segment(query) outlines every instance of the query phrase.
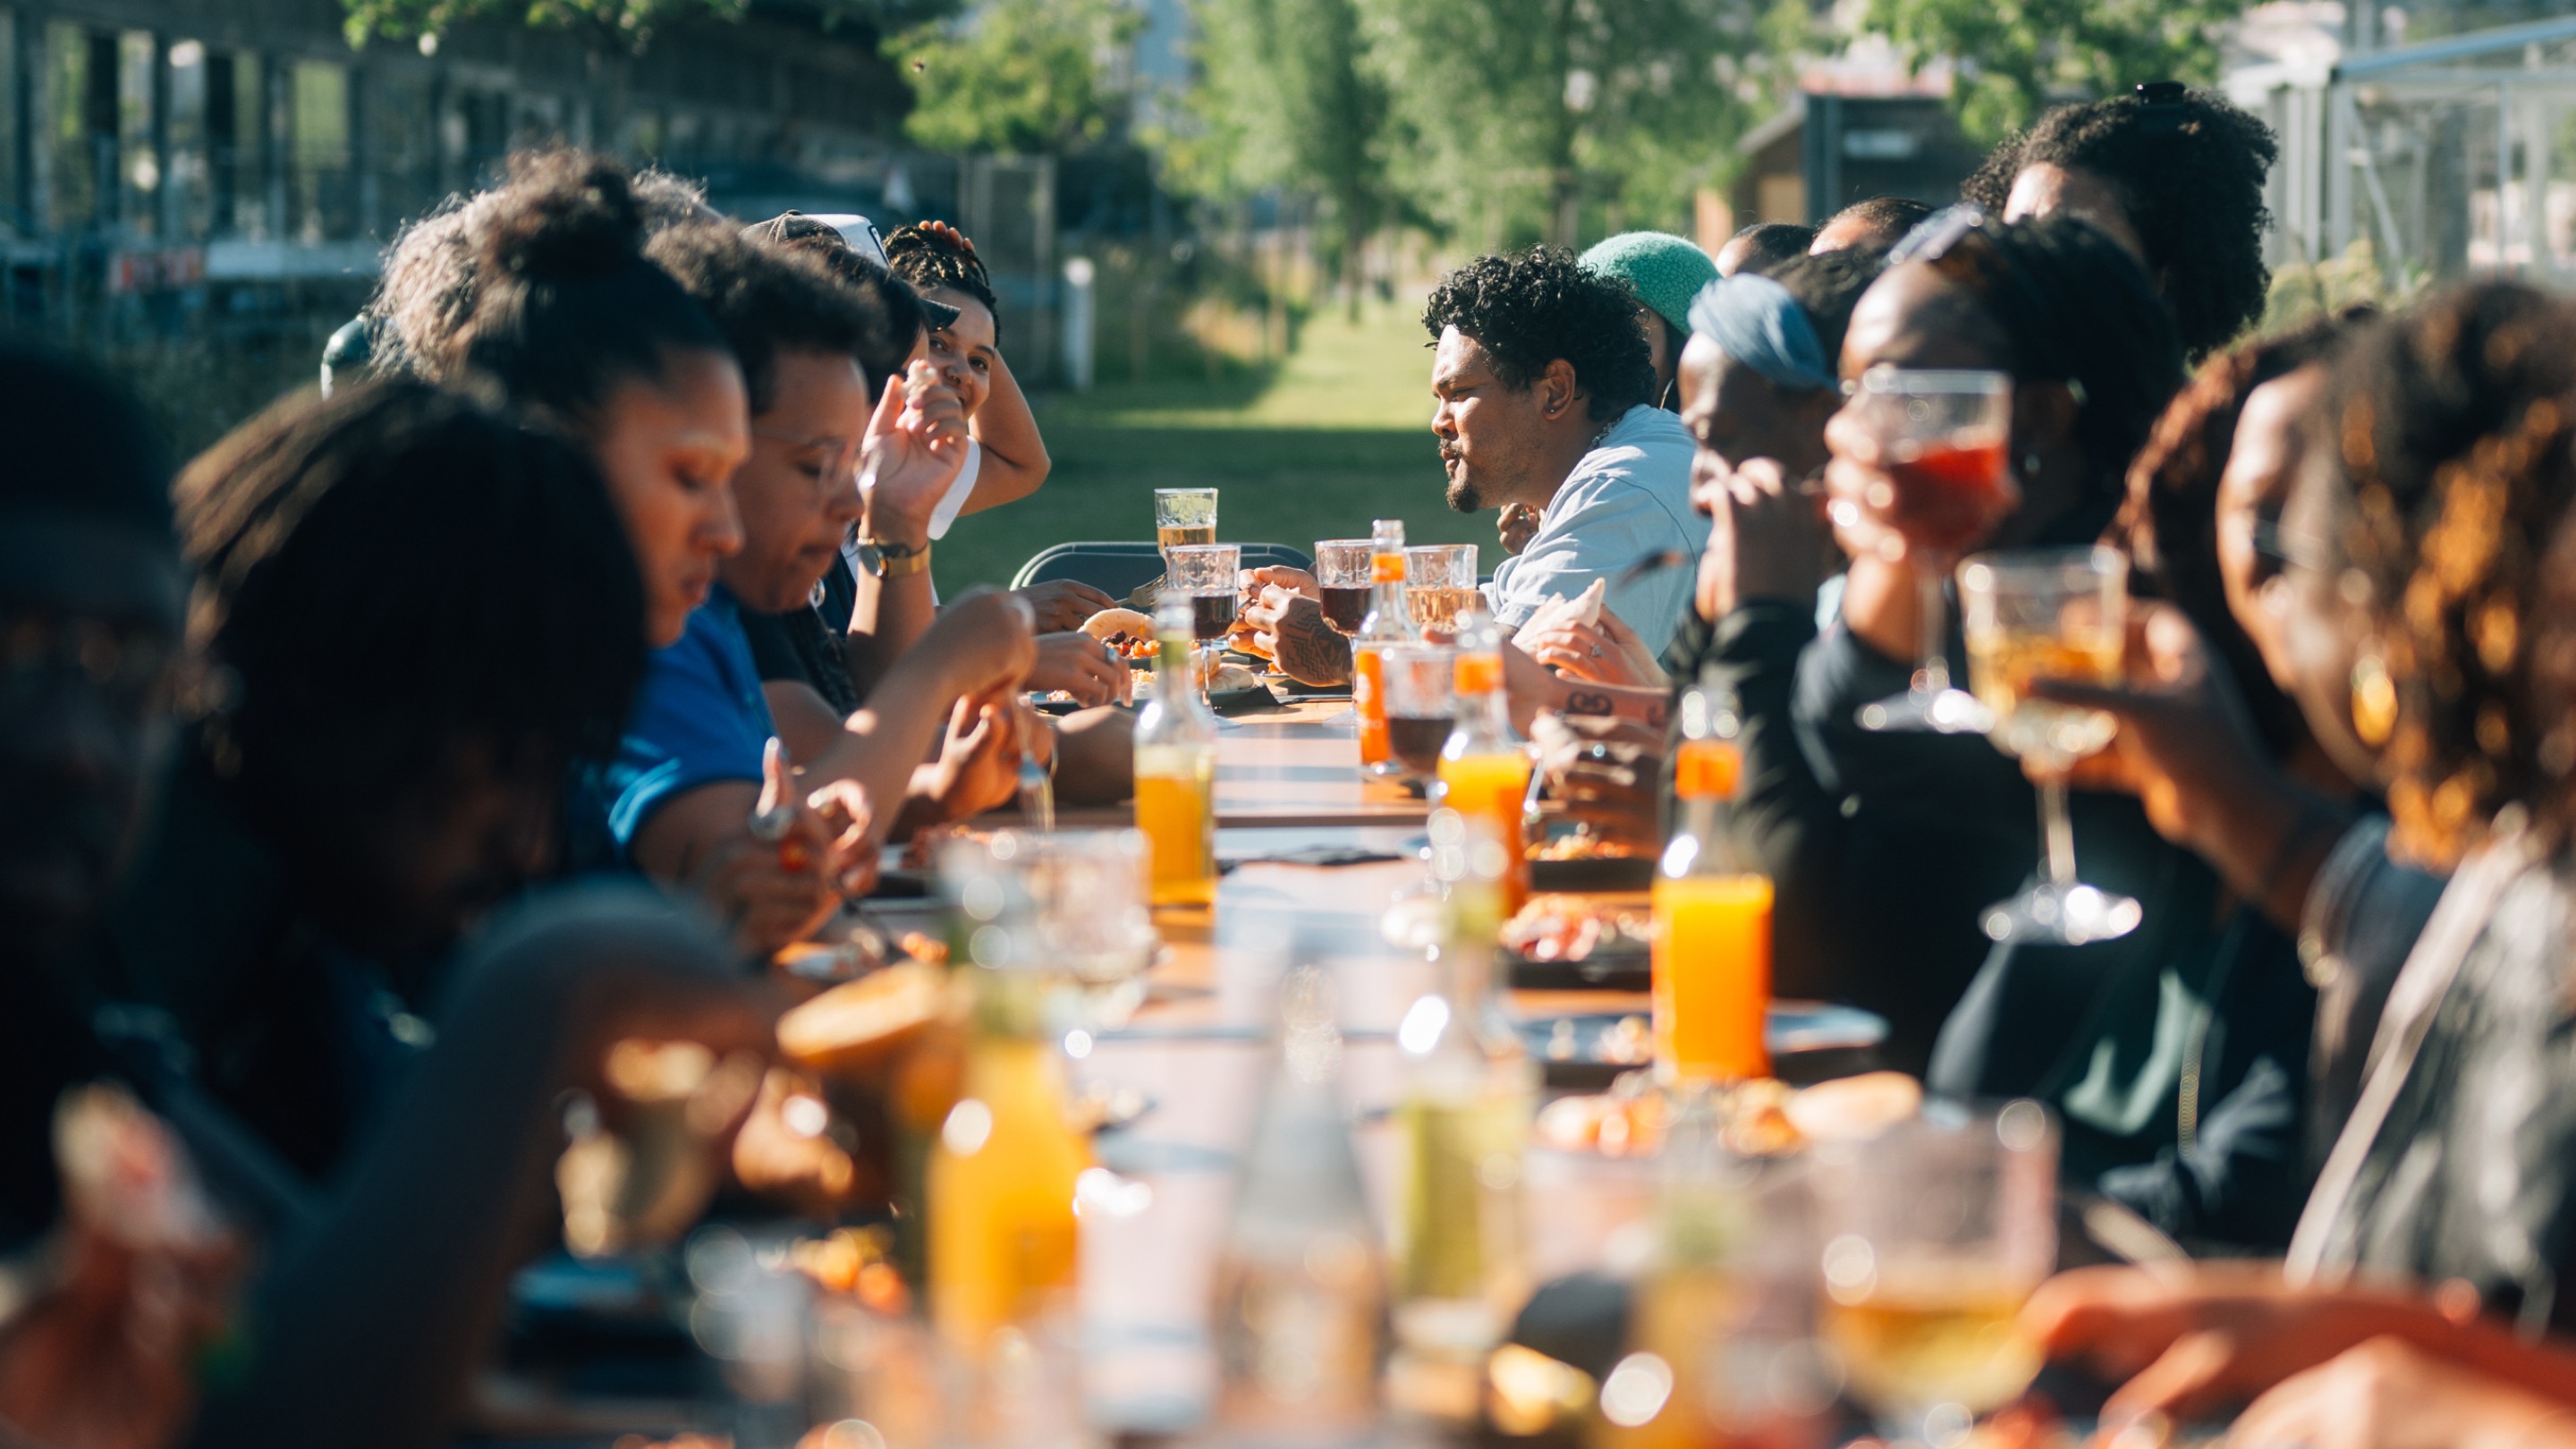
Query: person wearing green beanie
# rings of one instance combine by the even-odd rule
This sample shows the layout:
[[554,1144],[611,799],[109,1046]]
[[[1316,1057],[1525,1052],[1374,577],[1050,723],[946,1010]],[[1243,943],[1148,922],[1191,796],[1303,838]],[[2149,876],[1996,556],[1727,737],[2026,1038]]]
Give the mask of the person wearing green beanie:
[[1612,236],[1584,252],[1579,259],[1584,269],[1624,284],[1642,303],[1640,320],[1650,346],[1658,406],[1671,406],[1680,353],[1690,334],[1687,318],[1694,297],[1719,275],[1715,262],[1690,240],[1670,233],[1635,231]]

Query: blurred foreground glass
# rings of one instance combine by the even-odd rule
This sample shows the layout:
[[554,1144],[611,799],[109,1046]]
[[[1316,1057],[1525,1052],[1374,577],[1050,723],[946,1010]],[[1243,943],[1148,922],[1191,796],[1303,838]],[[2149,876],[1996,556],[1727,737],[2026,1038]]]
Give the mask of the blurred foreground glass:
[[1477,583],[1477,546],[1470,544],[1406,547],[1407,603],[1411,621],[1416,631],[1455,634],[1459,617],[1482,602]]
[[1385,702],[1387,738],[1391,756],[1404,778],[1427,784],[1438,776],[1441,754],[1453,731],[1455,710],[1455,649],[1434,645],[1401,645],[1383,649],[1380,684]]
[[811,1408],[823,1449],[1089,1449],[1099,1443],[1085,1422],[1079,1331],[1069,1308],[1034,1325],[1002,1331],[980,1351],[961,1350],[917,1318],[878,1313],[847,1297],[833,1296],[820,1303],[813,1325]]
[[1011,954],[1032,964],[1062,1003],[1049,1006],[1050,1028],[1120,1026],[1143,998],[1141,976],[1161,946],[1148,903],[1149,844],[1141,830],[1127,829],[1034,834],[1012,831],[950,843],[940,856],[943,890],[960,897],[972,890],[982,904],[997,897],[1009,904],[992,928],[1011,935]]
[[1218,490],[1211,488],[1155,489],[1156,528],[1158,548],[1162,551],[1167,571],[1172,567],[1171,550],[1182,545],[1215,543],[1218,513]]
[[1322,613],[1328,626],[1344,636],[1355,636],[1360,632],[1370,607],[1373,585],[1371,562],[1373,544],[1371,539],[1318,540],[1315,555],[1317,580]]
[[2018,1318],[2028,1297],[2055,1267],[2054,1197],[2058,1133],[2045,1107],[2018,1100],[1992,1107],[1930,1101],[1920,1116],[1867,1141],[1822,1143],[1813,1150],[1810,1171],[1823,1247],[1819,1256],[1825,1336],[1840,1356],[1851,1389],[1877,1415],[1883,1435],[1949,1449],[1966,1442],[1975,1418],[2009,1404],[2025,1390],[2041,1365],[2040,1347],[2021,1333]]
[[2016,496],[2006,471],[2012,400],[2010,378],[2000,371],[1903,369],[1882,365],[1865,371],[1844,411],[1875,439],[1887,479],[1859,504],[1838,499],[1836,509],[1862,509],[1902,538],[1918,582],[1921,650],[1909,691],[1862,706],[1857,719],[1872,731],[1978,732],[1984,728],[1984,714],[1971,696],[1953,688],[1946,652],[1947,614],[1944,587],[1949,565],[2011,512]]
[[2079,882],[2064,782],[2075,763],[2111,742],[2117,721],[2108,713],[2031,698],[2032,684],[2046,679],[2106,687],[2120,683],[2125,642],[2126,558],[2110,548],[2015,551],[1973,556],[1958,571],[1972,687],[1991,720],[1989,737],[2000,751],[2023,759],[2038,778],[2044,878],[2023,894],[1983,911],[1981,927],[1994,940],[2080,944],[2122,936],[2137,926],[2143,913],[2138,902]]

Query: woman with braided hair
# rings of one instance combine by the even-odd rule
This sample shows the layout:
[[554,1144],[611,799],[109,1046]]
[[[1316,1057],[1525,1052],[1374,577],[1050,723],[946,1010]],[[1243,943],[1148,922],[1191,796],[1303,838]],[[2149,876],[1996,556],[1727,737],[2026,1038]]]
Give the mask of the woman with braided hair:
[[933,538],[944,536],[955,517],[1010,503],[1037,491],[1052,465],[1028,403],[1000,348],[999,301],[987,269],[971,241],[945,222],[923,222],[898,229],[885,243],[890,270],[929,299],[955,311],[952,319],[929,333],[927,356],[964,401],[972,444],[967,462],[933,520]]
[[2282,1266],[2148,1280],[2125,1270],[2070,1274],[2035,1299],[2029,1323],[2050,1348],[2129,1382],[2105,1418],[2188,1414],[2263,1393],[2239,1428],[2258,1442],[2361,1445],[2576,1442],[2576,1296],[2565,1281],[2576,1260],[2576,764],[2576,307],[2524,286],[2492,283],[2456,290],[2360,338],[2336,360],[2282,524],[2290,597],[2284,629],[2303,708],[2321,740],[2357,740],[2352,769],[2383,781],[2393,820],[2390,848],[2451,877],[2388,997],[2357,1104],[2330,1153]]

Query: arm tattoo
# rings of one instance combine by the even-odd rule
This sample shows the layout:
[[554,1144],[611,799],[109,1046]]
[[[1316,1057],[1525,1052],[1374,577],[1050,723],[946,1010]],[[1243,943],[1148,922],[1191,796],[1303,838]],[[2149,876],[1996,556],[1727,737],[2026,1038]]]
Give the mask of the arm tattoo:
[[1606,693],[1578,689],[1568,693],[1562,705],[1562,712],[1569,715],[1609,715],[1615,713],[1615,701]]
[[1277,625],[1277,666],[1292,677],[1309,685],[1326,686],[1349,682],[1352,675],[1352,658],[1349,642],[1326,625],[1319,604],[1299,596],[1290,600]]

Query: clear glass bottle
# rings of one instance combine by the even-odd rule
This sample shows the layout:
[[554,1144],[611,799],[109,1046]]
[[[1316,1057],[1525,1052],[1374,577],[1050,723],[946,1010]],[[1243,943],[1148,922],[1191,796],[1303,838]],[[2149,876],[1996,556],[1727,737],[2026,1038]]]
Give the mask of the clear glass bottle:
[[1430,816],[1434,872],[1448,890],[1448,923],[1439,953],[1440,988],[1412,1003],[1398,1028],[1402,1081],[1395,1112],[1399,1152],[1394,1233],[1396,1338],[1406,1355],[1433,1363],[1477,1363],[1502,1340],[1528,1292],[1520,1168],[1538,1083],[1537,1068],[1496,998],[1493,975],[1506,851],[1490,821],[1441,808]]
[[1765,1034],[1771,990],[1773,882],[1741,861],[1722,815],[1734,797],[1741,773],[1738,717],[1721,691],[1705,678],[1681,698],[1673,772],[1677,820],[1653,885],[1652,1004],[1658,1078],[1670,1083],[1739,1081],[1771,1074]]
[[1280,992],[1280,1058],[1248,1148],[1217,1272],[1212,1328],[1221,1373],[1213,1427],[1218,1441],[1266,1445],[1337,1446],[1368,1442],[1380,1418],[1379,1383],[1386,1334],[1387,1288],[1381,1243],[1366,1198],[1339,1083],[1341,1046],[1330,978],[1311,965],[1288,972]]
[[1506,918],[1520,909],[1528,894],[1525,816],[1532,765],[1526,744],[1512,728],[1503,675],[1502,632],[1490,615],[1476,609],[1461,618],[1454,669],[1455,724],[1442,750],[1430,802],[1491,823],[1505,851],[1502,910]]
[[1357,719],[1361,768],[1369,775],[1384,777],[1400,773],[1388,743],[1381,649],[1417,641],[1405,597],[1405,532],[1402,519],[1373,520],[1371,561],[1372,603],[1353,643],[1353,703]]
[[1091,1165],[1087,1141],[1070,1123],[1060,1059],[1046,1023],[1043,973],[1017,962],[977,962],[959,968],[975,997],[962,1096],[950,1109],[932,1148],[927,1187],[930,1304],[934,1322],[943,1335],[959,1345],[979,1349],[1000,1329],[1027,1326],[1067,1307],[1076,1288],[1079,1258],[1075,1197],[1079,1175]]
[[1217,880],[1215,844],[1216,817],[1217,723],[1194,682],[1191,656],[1193,637],[1189,600],[1167,595],[1157,607],[1156,624],[1158,649],[1151,696],[1140,711],[1134,733],[1134,779],[1136,824],[1149,840],[1151,903],[1156,906],[1209,906],[1214,902]]

